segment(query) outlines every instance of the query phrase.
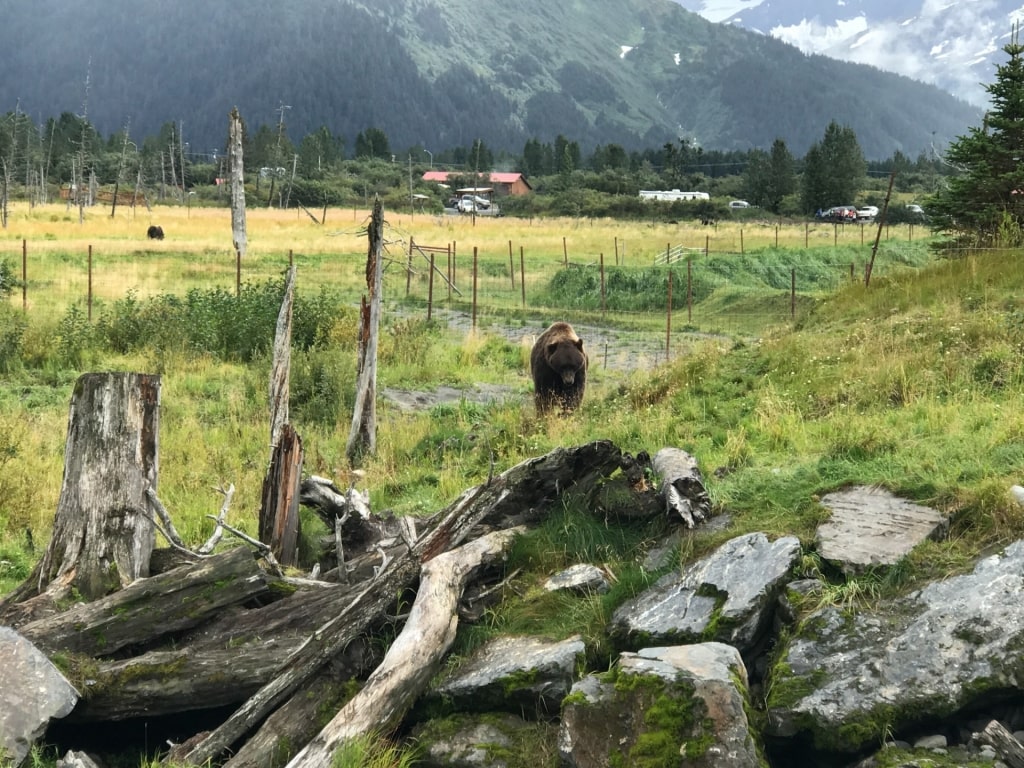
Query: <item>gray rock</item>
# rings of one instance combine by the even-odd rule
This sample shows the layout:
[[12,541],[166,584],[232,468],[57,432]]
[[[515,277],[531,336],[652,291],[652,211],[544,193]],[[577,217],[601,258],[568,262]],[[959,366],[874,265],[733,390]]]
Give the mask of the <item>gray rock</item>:
[[42,736],[51,720],[65,717],[73,710],[80,695],[47,657],[30,642],[11,628],[0,626],[0,658],[4,659],[0,667],[0,752],[5,752],[14,767],[20,765],[37,739]]
[[577,564],[554,575],[545,582],[544,589],[551,592],[565,590],[581,594],[606,593],[610,587],[603,571],[591,564]]
[[505,637],[495,639],[478,649],[469,659],[431,690],[429,696],[450,698],[456,708],[478,711],[485,708],[537,711],[547,715],[556,715],[564,698],[574,682],[579,659],[585,651],[585,645],[578,635],[559,642],[549,642],[533,637]]
[[[514,753],[515,744],[529,738],[536,738],[537,726],[511,714],[495,715],[468,714],[463,716],[450,717],[438,722],[429,722],[414,729],[413,735],[421,748],[422,759],[417,760],[416,765],[426,768],[505,768],[507,761],[503,756]],[[554,726],[547,726],[551,732],[551,742],[554,737]]]
[[1024,541],[1017,541],[1000,554],[981,559],[972,573],[932,583],[907,597],[869,611],[853,614],[835,607],[821,609],[803,621],[771,676],[767,733],[774,738],[809,734],[818,748],[846,753],[864,749],[890,729],[897,731],[906,724],[942,720],[949,712],[980,707],[995,693],[1024,690],[1020,646],[1024,628]]
[[880,488],[863,486],[824,495],[820,503],[831,512],[831,520],[819,526],[816,534],[818,551],[823,558],[838,565],[846,573],[860,573],[872,567],[893,565],[923,541],[943,535],[948,527],[948,518],[937,511],[899,498]]
[[611,632],[621,646],[630,647],[711,640],[727,642],[745,653],[757,644],[768,626],[779,595],[801,551],[799,540],[794,537],[783,537],[771,543],[764,533],[752,533],[732,539],[710,555],[678,573],[667,574],[636,598],[623,604],[612,615]]
[[619,757],[625,766],[642,757],[648,764],[685,765],[697,768],[741,768],[762,766],[744,709],[748,704],[746,671],[737,649],[719,642],[693,645],[643,649],[637,653],[622,653],[617,670],[605,676],[590,675],[579,682],[565,701],[560,727],[559,748],[564,764],[576,768],[604,768]]
[[69,750],[64,756],[56,761],[56,768],[100,768],[100,765],[91,756],[84,752]]
[[929,750],[940,749],[945,749],[948,745],[947,739],[944,735],[938,734],[921,737],[912,744],[915,749],[925,749]]

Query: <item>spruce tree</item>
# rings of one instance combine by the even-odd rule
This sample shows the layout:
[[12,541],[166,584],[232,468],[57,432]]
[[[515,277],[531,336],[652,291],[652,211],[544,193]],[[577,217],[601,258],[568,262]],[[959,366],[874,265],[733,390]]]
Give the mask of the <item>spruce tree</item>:
[[948,179],[947,185],[925,203],[934,230],[948,234],[955,245],[1016,247],[1024,244],[1024,164],[1024,47],[1019,42],[1019,26],[1015,25],[1009,42],[1003,49],[1010,59],[997,67],[995,82],[985,87],[991,98],[991,106],[981,127],[971,128],[968,134],[955,140],[943,155],[947,163],[959,171]]
[[841,205],[853,205],[857,194],[861,190],[866,174],[866,163],[853,129],[847,126],[841,126],[833,120],[826,129],[822,141],[812,146],[805,157],[805,165],[802,181],[802,202],[805,210],[809,211]]

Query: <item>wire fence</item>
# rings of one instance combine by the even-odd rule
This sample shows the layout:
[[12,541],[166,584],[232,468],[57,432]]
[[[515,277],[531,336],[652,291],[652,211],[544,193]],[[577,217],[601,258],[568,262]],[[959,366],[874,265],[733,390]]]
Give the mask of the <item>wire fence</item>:
[[[780,227],[760,226],[755,239],[740,229],[705,234],[703,243],[681,243],[631,248],[614,239],[608,255],[571,253],[563,237],[561,253],[532,254],[509,240],[503,254],[457,243],[420,243],[411,236],[390,242],[386,251],[384,294],[386,310],[396,317],[431,320],[457,333],[484,331],[526,343],[555,320],[569,320],[587,340],[593,356],[608,367],[650,367],[683,353],[694,343],[711,337],[756,337],[777,326],[797,321],[802,313],[849,282],[865,280],[874,234],[862,225],[804,225],[803,235],[808,247],[829,238],[836,244],[854,245],[861,259],[822,264],[820,258],[782,266],[778,257],[763,261],[750,250],[750,242],[778,244]],[[86,246],[82,252],[54,251],[50,243],[21,241],[19,287],[10,298],[26,312],[58,312],[71,305],[83,306],[89,320],[106,305],[132,292],[139,296],[195,289],[239,292],[243,284],[277,278],[291,265],[297,268],[299,291],[313,292],[326,288],[345,292],[355,304],[364,290],[365,250],[331,255],[289,252],[249,259],[207,251],[176,251],[173,255],[128,253],[113,258],[102,254],[103,244]],[[746,260],[746,270],[758,272],[758,285],[732,284],[723,264],[739,271]],[[167,287],[168,258],[178,260],[172,289]],[[708,300],[725,285],[730,300]],[[893,232],[913,241],[913,228],[903,227]],[[883,260],[875,267],[882,272],[888,267]],[[885,231],[885,242],[891,242],[893,233]]]

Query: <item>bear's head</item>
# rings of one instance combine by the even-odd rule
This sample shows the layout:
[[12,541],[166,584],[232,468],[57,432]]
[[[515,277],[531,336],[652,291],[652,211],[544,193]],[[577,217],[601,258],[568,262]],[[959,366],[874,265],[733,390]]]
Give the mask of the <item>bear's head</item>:
[[578,373],[587,366],[587,358],[583,350],[583,340],[577,339],[563,339],[549,343],[546,348],[545,358],[548,364],[561,378],[565,385],[572,385]]

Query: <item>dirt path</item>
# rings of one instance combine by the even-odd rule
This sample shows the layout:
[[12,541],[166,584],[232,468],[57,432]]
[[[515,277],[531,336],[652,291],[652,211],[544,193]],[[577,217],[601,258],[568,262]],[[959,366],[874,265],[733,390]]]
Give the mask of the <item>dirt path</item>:
[[[574,329],[583,340],[590,359],[590,365],[623,373],[653,369],[666,361],[664,334],[642,333],[573,322]],[[450,404],[462,401],[481,403],[522,399],[522,394],[518,388],[505,385],[487,384],[476,384],[464,389],[446,386],[427,391],[415,391],[391,388],[382,390],[382,396],[406,411],[423,411],[440,404]],[[531,346],[548,325],[544,323],[498,325],[489,319],[477,325],[482,332],[500,335],[510,342]],[[467,334],[473,329],[471,315],[460,312],[442,312],[436,319],[453,332]],[[685,355],[694,342],[711,338],[709,334],[677,333],[672,338],[672,358]],[[725,336],[722,340],[732,343]]]

